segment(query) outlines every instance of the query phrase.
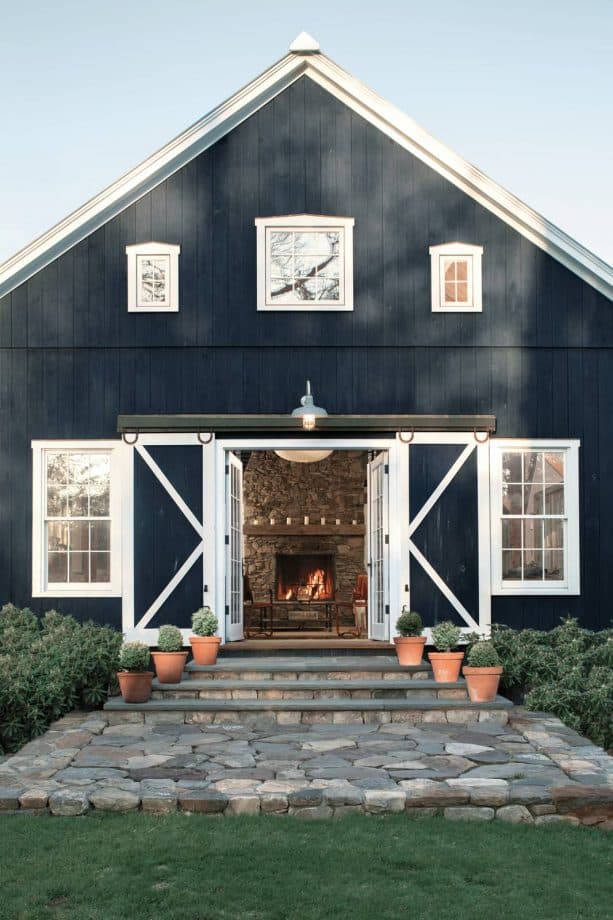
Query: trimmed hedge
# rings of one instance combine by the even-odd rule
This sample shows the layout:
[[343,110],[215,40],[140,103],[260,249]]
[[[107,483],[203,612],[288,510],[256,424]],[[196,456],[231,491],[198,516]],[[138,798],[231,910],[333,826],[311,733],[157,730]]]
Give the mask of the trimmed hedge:
[[516,702],[522,702],[528,710],[552,712],[567,724],[606,749],[613,747],[613,628],[596,632],[581,628],[576,619],[568,618],[558,627],[548,632],[529,629],[517,630],[496,624],[492,629],[492,642],[500,657],[504,670],[500,687]]
[[0,748],[12,752],[32,738],[44,732],[51,722],[77,707],[98,707],[107,699],[110,684],[115,681],[122,636],[120,632],[91,622],[79,623],[72,617],[50,611],[41,619],[28,609],[20,609],[10,604],[0,609]]

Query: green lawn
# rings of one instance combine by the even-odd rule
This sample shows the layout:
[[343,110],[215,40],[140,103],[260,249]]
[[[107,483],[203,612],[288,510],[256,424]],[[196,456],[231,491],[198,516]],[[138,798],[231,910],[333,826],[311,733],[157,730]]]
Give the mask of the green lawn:
[[104,920],[168,917],[172,920],[309,920],[313,918],[467,920],[520,920],[597,918],[609,920],[613,915],[613,838],[599,831],[568,827],[538,829],[497,824],[452,823],[439,819],[411,821],[402,816],[375,818],[352,816],[340,821],[307,822],[292,818],[214,819],[180,814],[162,818],[141,815],[74,818],[5,817],[1,819],[0,874],[0,918],[69,918]]

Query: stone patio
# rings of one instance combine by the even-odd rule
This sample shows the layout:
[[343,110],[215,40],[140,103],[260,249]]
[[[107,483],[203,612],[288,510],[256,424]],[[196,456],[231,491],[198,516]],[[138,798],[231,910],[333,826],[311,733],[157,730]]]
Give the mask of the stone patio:
[[178,723],[171,713],[159,713],[157,723],[144,722],[141,713],[73,713],[53,724],[48,732],[0,763],[0,809],[5,813],[83,815],[95,811],[125,812],[140,809],[157,815],[177,810],[214,815],[288,814],[308,818],[336,817],[353,812],[376,814],[404,811],[409,818],[441,814],[448,819],[493,820],[540,825],[565,822],[613,828],[613,758],[551,716],[515,709],[507,725],[486,721],[455,724],[403,723],[344,725],[335,724],[246,726]]

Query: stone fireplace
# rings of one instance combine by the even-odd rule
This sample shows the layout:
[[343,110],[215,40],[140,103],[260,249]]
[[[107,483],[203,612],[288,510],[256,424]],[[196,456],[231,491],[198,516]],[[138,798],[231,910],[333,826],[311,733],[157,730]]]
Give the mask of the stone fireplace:
[[[325,600],[322,594],[343,599],[350,599],[359,574],[365,573],[364,542],[364,510],[367,454],[362,451],[336,451],[323,461],[310,464],[292,463],[278,457],[271,451],[253,451],[244,466],[244,515],[245,527],[244,556],[245,568],[254,598],[266,598],[271,590],[277,602],[307,599],[297,597],[297,590],[321,583],[320,569],[324,568],[323,587],[316,590],[320,600]],[[285,597],[291,589],[295,597]]]

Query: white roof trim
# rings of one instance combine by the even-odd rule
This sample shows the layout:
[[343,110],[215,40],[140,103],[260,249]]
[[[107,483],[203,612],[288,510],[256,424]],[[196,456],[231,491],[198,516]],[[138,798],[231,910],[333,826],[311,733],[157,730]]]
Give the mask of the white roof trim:
[[293,51],[154,154],[5,262],[0,267],[0,297],[5,295],[189,162],[305,74],[426,164],[609,298],[613,300],[613,268],[426,132],[411,119],[322,54]]

